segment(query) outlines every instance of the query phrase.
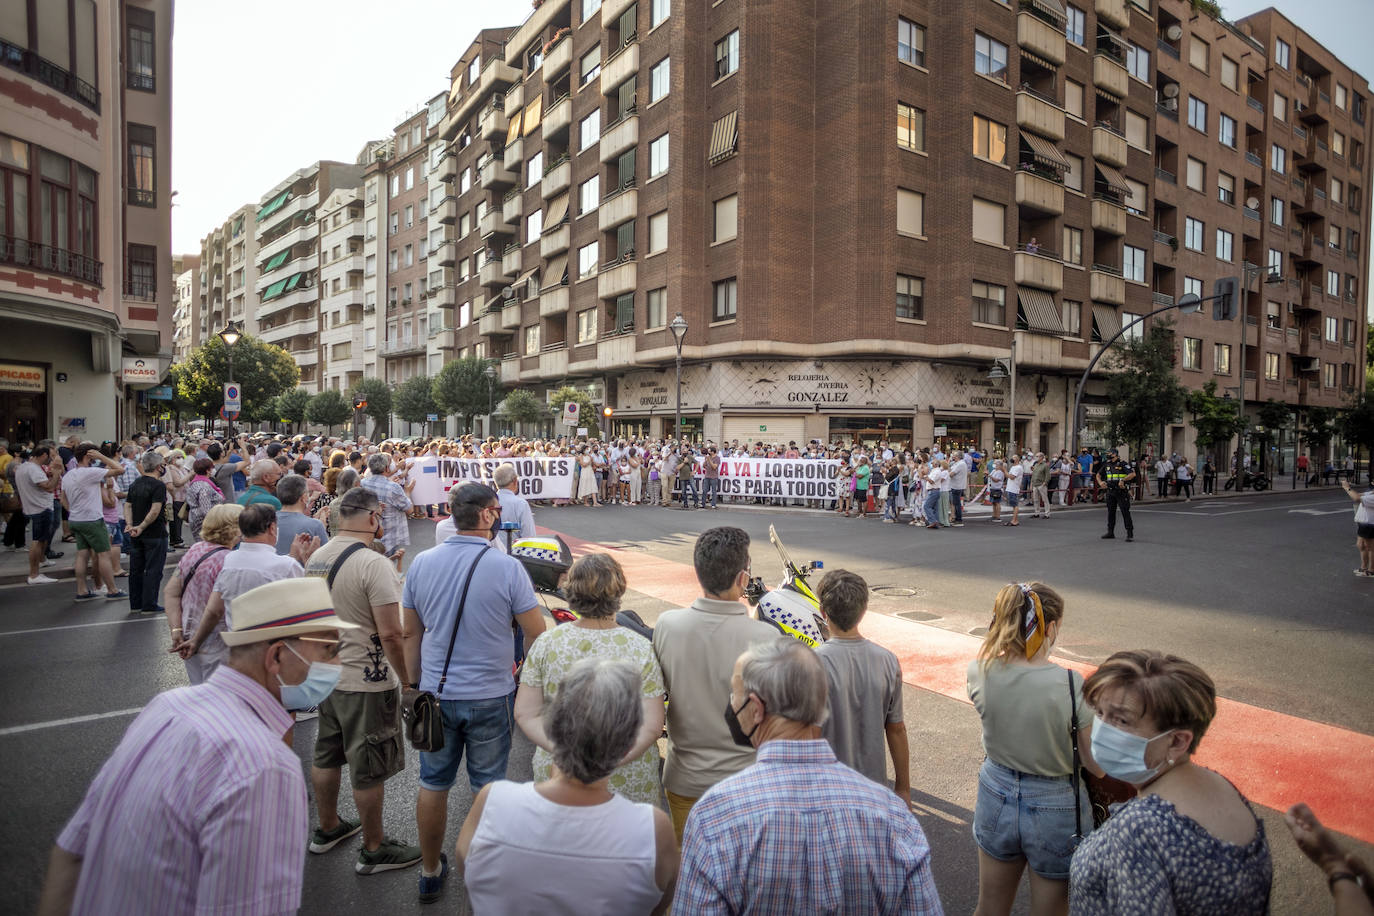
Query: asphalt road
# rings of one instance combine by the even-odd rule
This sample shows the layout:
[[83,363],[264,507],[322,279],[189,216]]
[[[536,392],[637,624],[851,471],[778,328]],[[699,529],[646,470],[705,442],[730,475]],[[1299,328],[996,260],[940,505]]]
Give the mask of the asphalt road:
[[[1009,528],[972,518],[966,527],[935,532],[806,512],[745,510],[689,511],[607,507],[536,510],[538,523],[573,537],[689,564],[695,535],[716,524],[737,524],[755,538],[754,572],[774,582],[778,566],[766,536],[773,523],[795,557],[853,569],[892,597],[875,597],[870,612],[899,615],[942,629],[975,634],[986,624],[996,590],[1006,582],[1041,578],[1065,594],[1068,609],[1058,655],[1095,663],[1121,647],[1154,647],[1200,662],[1229,699],[1374,736],[1369,670],[1374,659],[1374,581],[1357,579],[1349,502],[1328,491],[1166,505],[1136,504],[1136,543],[1100,540],[1101,511],[1071,511]],[[161,622],[126,619],[120,603],[74,604],[70,582],[52,586],[0,588],[0,644],[8,661],[0,672],[0,790],[9,806],[0,828],[0,912],[30,912],[36,902],[50,845],[135,713],[154,693],[186,684],[180,661],[166,654]],[[978,718],[968,704],[908,685],[905,697],[915,791],[933,850],[935,877],[948,913],[970,913],[976,898],[977,865],[969,827],[981,754]],[[353,852],[346,844],[328,855],[307,859],[304,914],[418,912],[415,869],[360,878],[352,872]],[[1296,851],[1276,811],[1261,809],[1275,858],[1274,913],[1329,913],[1325,885]],[[406,772],[389,783],[385,820],[389,834],[413,842],[418,759],[411,753]],[[451,796],[449,846],[469,806],[462,775]],[[529,779],[531,746],[517,735],[508,776]],[[652,622],[667,604],[634,591],[625,601]],[[453,876],[441,912],[467,912],[461,882]],[[296,749],[308,765],[315,727],[309,721],[297,728]],[[413,552],[432,543],[432,525],[412,523]],[[1373,862],[1374,847],[1351,843]]]

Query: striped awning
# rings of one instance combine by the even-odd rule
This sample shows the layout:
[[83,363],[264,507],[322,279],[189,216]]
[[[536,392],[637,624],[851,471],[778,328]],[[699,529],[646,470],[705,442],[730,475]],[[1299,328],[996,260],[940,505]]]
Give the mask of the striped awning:
[[1101,305],[1094,303],[1092,307],[1094,339],[1098,342],[1104,342],[1110,340],[1121,331],[1121,323],[1119,315],[1112,307]]
[[1043,164],[1061,171],[1067,171],[1070,167],[1069,162],[1051,141],[1032,133],[1022,131],[1020,135],[1023,140],[1029,147],[1033,156]]
[[520,296],[522,288],[526,287],[530,279],[538,273],[538,268],[537,266],[526,271],[519,276],[511,286],[515,291],[517,296]]
[[1108,186],[1119,193],[1127,196],[1130,192],[1130,187],[1125,178],[1116,168],[1096,162],[1095,166],[1100,177]]
[[257,220],[261,221],[283,207],[290,197],[290,189],[282,192],[267,203],[257,212]]
[[1020,305],[1018,319],[1024,321],[1027,330],[1064,337],[1067,333],[1051,294],[1044,290],[1020,287],[1017,292],[1018,300]]
[[1051,71],[1057,70],[1059,65],[1045,58],[1035,54],[1022,48],[1020,54],[1023,60],[1028,59],[1044,69]]
[[540,126],[542,114],[542,95],[536,95],[534,99],[524,108],[523,117],[524,124],[523,128],[525,135],[529,135]]
[[286,278],[273,283],[263,290],[261,297],[261,301],[268,301],[281,295],[288,281]]
[[564,192],[550,203],[546,217],[543,224],[545,230],[550,230],[562,224],[567,218],[570,199],[570,192]]
[[262,272],[264,273],[269,272],[281,266],[286,261],[290,254],[290,248],[273,256],[263,265]]
[[568,256],[566,252],[551,258],[544,275],[544,289],[567,284],[567,268]]
[[510,117],[506,145],[508,146],[520,138],[523,110],[518,110]]
[[709,147],[708,160],[711,164],[715,164],[736,154],[738,145],[738,111],[736,110],[715,121],[712,128],[711,142]]
[[1035,8],[1048,15],[1057,19],[1061,23],[1067,19],[1065,7],[1061,0],[1031,0],[1031,5]]

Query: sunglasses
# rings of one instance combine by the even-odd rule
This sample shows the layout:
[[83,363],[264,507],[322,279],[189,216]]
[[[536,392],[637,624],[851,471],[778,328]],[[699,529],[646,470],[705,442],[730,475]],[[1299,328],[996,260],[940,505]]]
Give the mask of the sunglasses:
[[316,643],[327,647],[325,650],[326,658],[331,660],[337,658],[341,647],[341,641],[337,639],[331,639],[301,636],[296,638],[298,641]]

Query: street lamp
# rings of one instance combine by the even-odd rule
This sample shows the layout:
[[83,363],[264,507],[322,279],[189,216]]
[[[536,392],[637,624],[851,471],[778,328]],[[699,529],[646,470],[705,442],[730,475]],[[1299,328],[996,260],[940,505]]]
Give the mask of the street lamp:
[[[228,365],[228,377],[226,381],[230,383],[234,382],[233,361],[233,355],[235,346],[241,338],[241,333],[231,321],[217,334],[226,346]],[[227,417],[229,438],[234,435],[233,421]]]
[[1014,452],[1015,438],[1016,377],[1016,343],[1014,335],[1011,344],[1009,360],[995,360],[993,366],[988,373],[987,378],[994,381],[1009,378],[1009,433],[1007,453],[1008,460]]
[[491,436],[492,416],[494,409],[494,383],[497,375],[497,371],[492,363],[488,363],[484,372],[489,384],[489,407],[487,423],[487,434]]
[[681,376],[682,352],[685,336],[688,329],[688,323],[679,311],[669,325],[676,347],[676,402],[674,438],[681,438]]

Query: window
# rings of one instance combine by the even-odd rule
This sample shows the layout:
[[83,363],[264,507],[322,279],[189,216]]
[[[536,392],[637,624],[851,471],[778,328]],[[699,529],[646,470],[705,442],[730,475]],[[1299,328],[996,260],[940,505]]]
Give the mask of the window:
[[652,68],[650,76],[650,103],[655,102],[667,95],[669,91],[670,69],[670,59],[666,57]]
[[1275,381],[1279,379],[1279,355],[1276,353],[1264,353],[1265,358],[1264,379]]
[[600,120],[601,113],[599,108],[592,111],[589,115],[582,119],[579,126],[580,138],[579,152],[584,151],[600,140]]
[[1283,198],[1275,197],[1271,198],[1270,219],[1273,224],[1280,227],[1284,225],[1284,213],[1285,207]]
[[897,140],[899,147],[914,151],[925,152],[925,114],[924,110],[899,102],[897,108]]
[[1132,42],[1128,42],[1126,58],[1127,69],[1130,74],[1138,79],[1146,82],[1150,82],[1150,55],[1148,51]]
[[129,89],[152,92],[156,89],[155,76],[156,64],[155,41],[155,15],[149,10],[128,6],[126,10],[127,24],[127,39],[126,84]]
[[738,195],[731,195],[714,202],[713,242],[720,242],[733,239],[737,236],[738,216]]
[[1328,362],[1323,365],[1323,382],[1325,387],[1335,387],[1337,383],[1336,363]]
[[896,279],[896,318],[924,320],[923,305],[923,278],[897,274]]
[[973,237],[977,241],[1004,247],[1005,217],[1005,207],[1001,204],[974,198],[972,205],[973,221]]
[[1214,373],[1218,375],[1231,375],[1231,345],[1218,343],[1214,345]]
[[364,274],[368,277],[375,276],[376,272],[376,266],[377,256],[374,254],[370,254],[365,257],[365,267]]
[[1339,179],[1334,177],[1331,179],[1329,196],[1331,201],[1338,203],[1344,200],[1344,191],[1343,182]]
[[391,212],[389,219],[389,236],[394,235],[399,231],[399,212]]
[[662,287],[647,291],[646,300],[646,327],[650,329],[664,327],[667,323],[666,315],[667,309],[667,287]]
[[1063,230],[1063,256],[1065,263],[1082,266],[1083,244],[1083,233],[1081,229],[1065,226]]
[[1223,172],[1218,172],[1217,176],[1218,198],[1221,202],[1234,206],[1235,198],[1235,177]]
[[388,267],[389,271],[396,271],[399,266],[399,251],[394,249],[389,252],[388,261]]
[[665,134],[653,140],[650,144],[650,158],[649,179],[654,178],[666,172],[669,166],[669,135]]
[[1221,81],[1223,86],[1233,91],[1238,91],[1238,66],[1237,62],[1223,55],[1221,61]]
[[713,304],[712,321],[720,321],[734,319],[737,315],[737,279],[733,277],[713,283]]
[[414,248],[413,244],[405,244],[403,251],[403,263],[405,267],[410,267],[414,265]]
[[719,80],[735,72],[739,65],[739,31],[736,29],[715,43],[715,78]]
[[1326,293],[1330,296],[1337,296],[1339,293],[1339,279],[1340,275],[1337,271],[1327,270],[1326,275],[1327,279],[1326,286]]
[[595,211],[599,205],[599,175],[595,175],[579,186],[579,216]]
[[526,189],[532,188],[541,181],[544,173],[543,166],[543,153],[541,151],[536,153],[527,161],[526,168]]
[[668,215],[666,210],[650,216],[648,224],[648,253],[652,254],[665,251],[668,244]]
[[583,279],[595,275],[598,269],[599,243],[595,242],[578,249],[578,279]]
[[1334,250],[1340,250],[1341,229],[1339,226],[1332,225],[1328,227],[1328,245]]
[[1138,148],[1148,150],[1149,146],[1148,137],[1148,120],[1134,111],[1127,110],[1125,116],[1125,135],[1128,143]]
[[1145,216],[1148,203],[1148,194],[1146,185],[1133,179],[1127,178],[1128,192],[1126,196],[1125,205],[1128,212],[1138,216]]
[[1334,98],[1334,103],[1337,109],[1344,111],[1347,109],[1348,101],[1348,89],[1343,85],[1337,83],[1335,87]]
[[463,238],[469,233],[471,226],[471,216],[470,212],[465,212],[459,218],[458,223],[457,238]]
[[601,50],[599,45],[582,57],[580,64],[580,71],[581,77],[579,85],[584,86],[599,76],[601,68]]
[[1065,80],[1065,109],[1068,114],[1080,119],[1084,118],[1084,86],[1072,80]]
[[1185,336],[1183,340],[1183,369],[1202,370],[1201,362],[1202,342],[1200,338],[1189,337]]
[[526,218],[526,228],[525,243],[529,244],[540,238],[542,234],[543,209],[534,212]]
[[1185,295],[1191,294],[1199,296],[1200,299],[1203,294],[1203,288],[1202,281],[1197,278],[1184,276],[1183,291]]
[[400,178],[399,173],[390,176],[389,189],[390,187],[390,197],[395,198],[400,192]]
[[[129,192],[128,203],[135,206],[152,207],[157,206],[156,181],[156,151],[155,128],[148,126],[129,123],[128,128],[128,178]],[[65,243],[58,247],[67,247]]]
[[592,308],[577,312],[577,343],[582,345],[596,340],[596,309]]
[[1083,191],[1084,158],[1065,153],[1065,158],[1070,165],[1064,176],[1064,183],[1067,188],[1078,191]]
[[540,347],[540,329],[538,325],[531,325],[524,328],[524,352],[526,356],[532,356],[538,354]]
[[1276,121],[1283,122],[1287,121],[1288,97],[1276,91],[1273,96],[1272,114]]
[[128,249],[128,264],[129,274],[126,280],[126,293],[133,297],[144,299],[152,299],[156,297],[157,289],[157,249],[151,245],[129,244]]
[[1121,323],[1125,333],[1123,339],[1129,342],[1138,342],[1143,340],[1144,334],[1143,323],[1138,320],[1141,316],[1135,313],[1123,311],[1121,314]]
[[1353,345],[1355,341],[1355,320],[1347,318],[1343,320],[1343,342],[1347,345]]
[[1325,340],[1332,342],[1337,342],[1339,338],[1339,319],[1336,317],[1328,316],[1324,318],[1325,328]]
[[404,188],[406,191],[413,189],[414,181],[415,168],[411,167],[406,170],[404,174]]
[[1195,97],[1190,95],[1188,101],[1188,125],[1205,133],[1207,129],[1207,106],[1205,102]]
[[1145,253],[1143,249],[1128,245],[1123,245],[1123,275],[1125,279],[1140,283],[1144,283],[1145,275]]
[[472,170],[470,166],[464,169],[460,178],[459,191],[460,195],[466,193],[470,190],[472,182]]
[[1193,35],[1190,39],[1189,56],[1189,61],[1192,66],[1205,72],[1209,70],[1209,59],[1210,45],[1205,41]]
[[466,282],[470,277],[470,258],[464,258],[459,261],[455,271],[458,282]]
[[406,228],[410,228],[413,227],[414,221],[414,209],[413,205],[407,205],[404,209],[404,220]]
[[1233,248],[1234,236],[1232,232],[1218,228],[1216,231],[1216,256],[1218,260],[1229,261],[1233,261]]
[[1002,286],[975,281],[972,285],[972,322],[1005,327],[1005,303],[1006,289]]
[[1201,192],[1205,190],[1205,164],[1201,161],[1189,156],[1186,161],[1185,181],[1187,188]]
[[1200,220],[1190,217],[1185,217],[1185,248],[1196,251],[1204,251],[1204,242],[1205,224]]
[[650,28],[656,27],[664,21],[670,14],[671,0],[651,0],[650,19]]
[[1006,146],[1007,128],[1003,124],[975,115],[973,119],[973,151],[975,156],[992,162],[1006,164]]
[[1271,248],[1267,252],[1267,258],[1266,263],[1269,274],[1280,275],[1282,270],[1283,253],[1279,250]]
[[1064,300],[1061,306],[1062,322],[1069,337],[1078,338],[1081,334],[1082,303],[1078,301]]
[[925,31],[924,27],[899,17],[897,33],[898,55],[899,60],[917,66],[924,66],[925,60]]
[[580,20],[584,23],[592,19],[594,14],[601,8],[601,0],[581,0],[581,9],[582,15]]
[[1085,14],[1083,10],[1071,5],[1067,5],[1066,10],[1065,36],[1068,41],[1081,46],[1085,45]]
[[1290,69],[1290,48],[1289,44],[1281,39],[1276,39],[1275,44],[1275,63],[1279,66],[1285,69]]
[[1218,138],[1220,143],[1228,148],[1235,149],[1237,142],[1237,121],[1224,113],[1219,113],[1219,134]]
[[1343,157],[1345,152],[1345,135],[1338,131],[1332,131],[1330,147],[1332,154],[1339,157]]
[[1271,167],[1276,173],[1283,174],[1286,172],[1286,149],[1275,144],[1271,145]]
[[996,79],[1005,83],[1007,79],[1007,46],[981,33],[975,33],[975,72]]

